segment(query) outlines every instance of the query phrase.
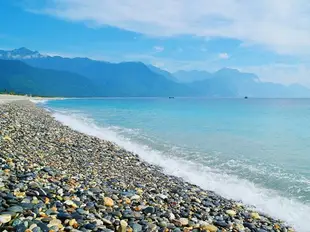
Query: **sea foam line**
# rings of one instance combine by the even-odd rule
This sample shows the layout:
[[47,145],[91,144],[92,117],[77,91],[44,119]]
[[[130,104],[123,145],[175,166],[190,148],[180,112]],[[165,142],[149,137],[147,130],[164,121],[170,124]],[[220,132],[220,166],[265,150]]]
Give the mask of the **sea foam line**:
[[30,101],[36,104],[44,104],[48,102],[50,100],[46,99],[30,99]]
[[170,157],[145,145],[143,145],[133,142],[128,138],[126,138],[109,128],[97,126],[94,122],[88,118],[66,113],[53,112],[55,119],[77,131],[106,140],[113,142],[117,144],[128,151],[136,153],[144,160],[149,163],[161,166],[167,174],[181,177],[185,180],[194,184],[198,185],[204,189],[213,191],[226,198],[237,200],[241,200],[244,204],[253,205],[260,211],[285,221],[299,231],[304,232],[309,232],[309,226],[308,222],[310,213],[310,206],[293,199],[289,199],[278,195],[276,192],[260,187],[249,181],[238,178],[236,176],[224,174],[207,166],[200,165],[194,162],[184,160],[174,157]]

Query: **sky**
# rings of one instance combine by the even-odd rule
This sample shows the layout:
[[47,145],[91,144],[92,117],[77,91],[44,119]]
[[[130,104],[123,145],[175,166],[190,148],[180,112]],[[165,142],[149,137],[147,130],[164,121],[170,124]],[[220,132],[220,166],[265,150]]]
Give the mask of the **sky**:
[[140,61],[157,66],[171,72],[179,70],[200,70],[215,71],[224,67],[235,68],[245,72],[252,72],[258,75],[262,81],[267,81],[287,84],[298,83],[310,86],[310,1],[305,0],[188,0],[39,0],[0,0],[0,48],[5,50],[23,47],[38,51],[43,54],[58,55],[69,57],[86,57],[113,62],[130,61]]

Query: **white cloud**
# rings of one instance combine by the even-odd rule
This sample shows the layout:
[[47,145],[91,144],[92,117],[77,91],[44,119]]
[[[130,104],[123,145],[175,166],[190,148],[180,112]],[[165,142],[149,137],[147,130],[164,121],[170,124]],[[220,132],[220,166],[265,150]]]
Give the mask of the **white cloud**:
[[241,0],[194,0],[150,0],[146,1],[134,0],[49,0],[48,8],[42,9],[36,9],[37,12],[50,14],[67,20],[89,22],[95,23],[99,26],[104,25],[108,25],[149,35],[156,36],[192,35],[208,37],[223,37],[239,39],[247,44],[255,44],[263,46],[273,51],[285,54],[310,54],[310,2],[307,0],[261,0],[257,1]]
[[[254,72],[264,81],[287,83],[303,83],[310,87],[310,63],[306,58],[310,53],[310,0],[216,0],[150,0],[146,1],[136,0],[45,0],[49,3],[44,8],[36,9],[31,8],[32,12],[48,14],[62,19],[81,22],[91,25],[102,26],[108,25],[144,34],[150,36],[173,36],[182,35],[203,36],[207,41],[214,37],[234,38],[242,41],[241,46],[248,46],[257,45],[279,54],[287,54],[305,61],[298,64],[276,64],[246,67],[236,67],[243,71]],[[220,68],[218,63],[211,63],[217,61],[203,60],[175,60],[167,58],[147,57],[127,57],[132,59],[159,63],[163,62],[166,67],[173,71],[180,69],[205,69]],[[164,50],[160,46],[155,46],[154,51],[159,52]],[[223,52],[219,58],[229,58]],[[205,48],[201,48],[202,53],[207,50]]]
[[230,57],[228,53],[219,53],[218,56],[220,59],[229,59],[229,57]]
[[155,46],[152,48],[156,51],[155,52],[159,53],[164,51],[164,47],[160,46]]

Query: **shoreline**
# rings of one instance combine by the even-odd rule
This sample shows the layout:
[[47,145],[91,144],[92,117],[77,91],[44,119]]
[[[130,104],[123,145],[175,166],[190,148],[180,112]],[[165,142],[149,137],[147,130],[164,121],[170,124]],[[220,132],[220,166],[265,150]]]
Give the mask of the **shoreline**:
[[65,98],[54,97],[56,98],[42,97],[34,97],[19,95],[18,95],[0,94],[0,105],[3,104],[15,101],[26,101],[24,100],[33,101],[51,100],[60,100]]
[[[22,183],[24,186],[9,186],[7,179],[1,180],[7,193],[11,192],[15,198],[13,202],[6,202],[0,213],[0,221],[10,220],[0,226],[1,230],[16,221],[13,217],[21,218],[27,221],[25,210],[34,212],[35,205],[39,204],[43,210],[36,213],[37,218],[32,218],[36,227],[52,228],[57,231],[61,228],[97,231],[219,231],[267,231],[295,231],[279,221],[250,209],[235,201],[226,199],[210,191],[206,191],[179,178],[164,174],[160,168],[144,162],[136,155],[121,148],[113,143],[106,141],[74,131],[58,122],[45,110],[37,107],[28,101],[16,101],[0,106],[1,113],[0,122],[1,134],[0,153],[3,165],[7,169],[2,169],[5,177],[14,178],[16,183]],[[20,222],[17,226],[26,227],[25,223]],[[30,170],[26,169],[26,162],[30,163]],[[22,203],[22,208],[15,207]],[[14,176],[16,169],[19,174]]]

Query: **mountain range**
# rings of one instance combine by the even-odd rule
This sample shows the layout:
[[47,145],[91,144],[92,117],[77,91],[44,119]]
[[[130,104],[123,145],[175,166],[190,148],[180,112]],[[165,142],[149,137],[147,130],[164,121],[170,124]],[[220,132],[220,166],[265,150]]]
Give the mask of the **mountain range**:
[[172,73],[151,65],[147,65],[141,62],[131,62],[113,63],[94,60],[86,58],[66,58],[59,56],[49,56],[40,54],[38,51],[32,51],[26,48],[22,48],[9,51],[0,50],[0,90],[13,91],[19,93],[46,96],[81,97],[153,97],[157,96],[164,97],[170,96],[219,97],[310,97],[310,90],[304,86],[296,84],[288,86],[260,81],[259,77],[251,73],[244,73],[235,69],[225,68],[213,73],[195,70],[191,71],[180,71]]

